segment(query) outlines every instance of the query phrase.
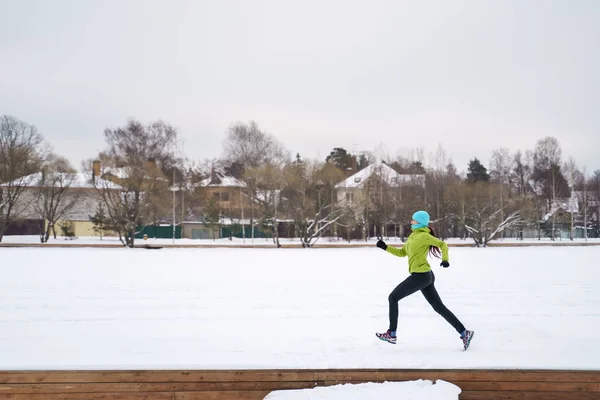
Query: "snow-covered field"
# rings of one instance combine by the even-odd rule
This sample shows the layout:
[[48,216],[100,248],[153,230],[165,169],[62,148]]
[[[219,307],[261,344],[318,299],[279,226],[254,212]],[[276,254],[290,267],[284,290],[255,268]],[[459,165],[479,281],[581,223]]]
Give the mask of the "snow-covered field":
[[435,262],[436,284],[444,302],[476,335],[468,352],[463,352],[457,333],[431,309],[419,293],[400,301],[399,340],[396,346],[378,340],[373,334],[388,328],[388,293],[407,276],[407,262],[375,248],[262,250],[258,249],[126,249],[0,248],[0,369],[60,369],[64,368],[115,369],[187,368],[206,369],[287,368],[509,368],[600,369],[600,247],[528,247],[524,248],[451,248],[449,269],[442,269]]
[[[222,238],[214,240],[210,239],[162,239],[150,238],[146,240],[136,239],[136,245],[140,246],[147,245],[171,245],[196,246],[216,246],[220,247],[227,246],[262,246],[275,247],[273,239],[257,238],[231,238]],[[549,238],[543,238],[539,240],[535,238],[528,238],[521,240],[515,238],[496,239],[490,244],[521,244],[525,245],[538,244],[550,245],[596,244],[600,245],[600,238],[595,238],[570,240],[557,238],[554,242]],[[50,237],[49,244],[72,245],[122,245],[117,237],[105,237],[101,239],[97,237],[80,237],[73,240],[66,240],[60,236],[55,239]],[[357,246],[374,246],[378,238],[371,238],[367,241],[361,240],[353,240],[349,242],[338,238],[323,237],[316,242],[316,246]],[[40,244],[39,235],[15,235],[3,237],[2,244]],[[445,240],[448,244],[474,245],[473,239],[450,238]],[[288,246],[296,246],[301,247],[301,241],[297,238],[292,239],[281,238],[280,244]],[[387,243],[401,245],[401,239],[395,237],[383,238]]]
[[455,385],[439,379],[434,385],[432,381],[426,380],[416,380],[418,381],[398,382],[370,383],[354,384],[344,384],[325,387],[317,387],[312,389],[290,390],[275,391],[266,396],[264,400],[336,400],[340,399],[349,400],[380,399],[427,400],[458,400],[461,389]]

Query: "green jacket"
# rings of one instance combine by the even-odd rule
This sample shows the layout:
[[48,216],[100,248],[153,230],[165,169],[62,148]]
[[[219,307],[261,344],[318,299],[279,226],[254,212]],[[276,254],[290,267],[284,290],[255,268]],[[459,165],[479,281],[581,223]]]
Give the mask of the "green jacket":
[[449,261],[448,256],[448,247],[445,242],[431,235],[428,227],[415,229],[410,235],[402,248],[396,248],[388,246],[386,251],[398,257],[404,257],[408,256],[409,268],[409,273],[422,273],[432,270],[427,260],[428,251],[430,246],[432,245],[440,248],[442,252],[442,260]]

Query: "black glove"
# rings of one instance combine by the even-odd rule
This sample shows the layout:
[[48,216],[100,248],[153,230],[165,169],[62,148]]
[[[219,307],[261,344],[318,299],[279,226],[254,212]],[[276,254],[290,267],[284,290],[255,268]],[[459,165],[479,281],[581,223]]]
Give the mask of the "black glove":
[[378,247],[384,250],[388,249],[387,248],[387,246],[385,242],[381,240],[378,240],[377,245],[376,243],[377,247]]
[[445,267],[443,268],[448,268],[449,266],[449,262],[444,260],[444,261],[441,262],[440,266]]

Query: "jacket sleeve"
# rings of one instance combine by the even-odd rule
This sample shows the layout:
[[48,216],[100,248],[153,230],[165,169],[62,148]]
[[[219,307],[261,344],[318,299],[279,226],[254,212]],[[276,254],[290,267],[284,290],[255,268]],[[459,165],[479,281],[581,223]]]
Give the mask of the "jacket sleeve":
[[427,244],[435,246],[441,249],[442,255],[442,260],[445,261],[449,261],[449,257],[448,246],[445,242],[429,234],[426,235]]
[[404,247],[400,248],[396,248],[388,245],[386,250],[387,252],[399,257],[405,257],[407,256],[406,249],[405,251]]

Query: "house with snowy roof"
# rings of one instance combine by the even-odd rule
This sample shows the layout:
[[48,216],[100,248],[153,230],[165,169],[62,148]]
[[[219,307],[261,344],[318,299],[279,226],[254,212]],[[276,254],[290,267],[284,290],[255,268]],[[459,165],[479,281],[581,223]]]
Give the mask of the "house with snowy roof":
[[[189,213],[181,224],[184,238],[201,239],[230,236],[235,229],[235,235],[242,235],[239,231],[242,225],[247,232],[245,237],[251,237],[252,221],[256,227],[257,219],[251,217],[260,215],[258,211],[262,202],[271,202],[280,203],[281,190],[256,190],[253,197],[249,196],[247,183],[242,180],[217,170],[213,169],[206,178],[194,183],[189,181],[182,184],[177,184],[171,187],[171,191],[180,192],[181,190],[191,193],[195,193],[201,200],[202,207]],[[208,223],[208,214],[212,212],[218,211],[218,222]],[[265,237],[256,228],[253,233],[255,237]],[[211,199],[213,210],[208,210],[208,203]],[[196,215],[194,211],[200,212]]]
[[249,208],[249,204],[246,191],[248,187],[246,183],[232,176],[229,176],[222,173],[213,172],[209,177],[201,181],[200,185],[203,191],[206,199],[213,199],[217,208],[219,209],[221,215],[229,218],[238,219],[242,218],[243,210]]
[[143,168],[128,166],[116,167],[108,166],[102,167],[100,160],[95,160],[92,167],[95,175],[102,177],[106,181],[114,182],[116,184],[125,186],[129,180],[130,181],[141,180],[151,182],[158,181],[168,184],[169,181],[162,171],[157,165],[154,159],[149,159],[144,163]]
[[383,162],[372,164],[352,175],[335,185],[338,203],[344,205],[359,205],[364,204],[369,197],[375,195],[380,188],[395,189],[399,196],[396,200],[401,201],[401,188],[404,186],[416,186],[425,187],[425,174],[401,174]]
[[89,216],[95,213],[102,201],[101,195],[97,187],[104,187],[108,190],[121,191],[120,186],[112,182],[103,180],[93,171],[89,173],[76,172],[72,173],[52,173],[40,172],[19,178],[14,181],[0,184],[0,192],[11,186],[23,187],[23,190],[15,205],[14,214],[16,221],[10,225],[6,235],[21,234],[33,235],[38,234],[45,227],[47,222],[43,215],[43,196],[48,197],[64,188],[64,195],[57,207],[63,215],[56,223],[57,235],[61,225],[68,226],[71,232],[76,236],[97,236]]
[[[189,182],[172,186],[170,190],[177,192],[183,190],[201,197],[203,206],[198,208],[199,215],[189,214],[181,224],[182,229],[183,238],[204,239],[222,236],[217,228],[207,223],[207,206],[210,202],[218,214],[218,226],[227,226],[238,224],[249,225],[250,207],[247,194],[247,184],[241,180],[234,177],[213,169],[207,177],[195,183]],[[245,210],[246,212],[245,218],[241,219]]]
[[[571,234],[576,238],[581,238],[585,237],[584,226],[588,231],[588,236],[596,237],[600,224],[600,202],[596,200],[588,193],[572,190],[570,198],[558,199],[551,202],[549,211],[542,216],[541,222],[550,225],[554,217],[554,226],[557,231],[555,234],[563,238],[569,238]],[[571,225],[574,231],[571,233]]]

